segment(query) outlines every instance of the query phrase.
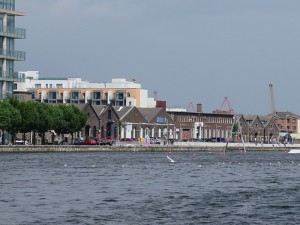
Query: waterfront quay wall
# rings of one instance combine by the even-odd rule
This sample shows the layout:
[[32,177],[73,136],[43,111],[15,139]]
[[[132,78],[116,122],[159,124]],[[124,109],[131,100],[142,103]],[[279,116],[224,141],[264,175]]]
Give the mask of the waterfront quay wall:
[[[185,142],[177,142],[171,145],[157,145],[143,146],[139,144],[133,145],[118,145],[114,146],[84,145],[23,145],[0,145],[0,152],[38,152],[138,152],[158,152],[181,151],[224,151],[225,149],[226,143],[207,143]],[[288,151],[292,149],[300,149],[300,144],[279,145],[267,144],[259,144],[247,143],[244,145],[240,143],[229,143],[226,150],[229,151],[243,151],[245,146],[246,151]]]

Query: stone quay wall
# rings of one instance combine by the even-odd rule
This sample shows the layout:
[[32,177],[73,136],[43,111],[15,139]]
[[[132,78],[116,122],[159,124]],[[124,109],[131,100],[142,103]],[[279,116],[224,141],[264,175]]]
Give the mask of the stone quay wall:
[[[224,151],[225,149],[226,143],[207,143],[185,142],[178,142],[171,145],[157,145],[143,146],[139,144],[128,144],[111,146],[89,145],[27,145],[0,145],[0,152],[19,152],[23,153],[30,152],[137,152],[135,151],[144,152],[157,152],[180,151]],[[243,151],[245,146],[246,151],[288,151],[292,149],[300,149],[300,144],[288,145],[258,144],[256,145],[252,143],[245,144],[237,143],[229,143],[227,146],[226,151]]]

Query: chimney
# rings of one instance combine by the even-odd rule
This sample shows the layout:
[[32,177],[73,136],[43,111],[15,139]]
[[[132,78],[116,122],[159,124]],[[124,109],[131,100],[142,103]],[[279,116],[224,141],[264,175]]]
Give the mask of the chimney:
[[202,104],[198,103],[197,106],[197,112],[203,113],[201,112],[203,112],[202,109]]

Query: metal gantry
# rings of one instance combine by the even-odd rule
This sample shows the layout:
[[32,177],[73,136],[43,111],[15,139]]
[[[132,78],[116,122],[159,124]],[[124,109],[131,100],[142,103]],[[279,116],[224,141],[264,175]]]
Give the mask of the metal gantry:
[[244,154],[245,152],[246,154],[246,150],[243,136],[242,131],[242,129],[240,123],[240,119],[242,115],[235,114],[233,118],[233,121],[230,132],[229,137],[227,140],[226,145],[224,149],[224,154],[225,154],[228,147],[229,142],[232,141],[234,136],[237,135],[240,137],[243,145]]

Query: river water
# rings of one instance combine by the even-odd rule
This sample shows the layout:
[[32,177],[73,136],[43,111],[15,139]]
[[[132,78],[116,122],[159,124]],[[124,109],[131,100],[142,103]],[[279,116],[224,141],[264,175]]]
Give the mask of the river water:
[[[170,224],[296,224],[300,224],[300,154],[288,154],[284,152],[248,152],[244,154],[240,152],[230,152],[225,155],[215,152],[158,152],[152,153],[136,152],[126,153],[119,152],[105,153],[101,152],[96,153],[0,153],[0,225],[59,224]],[[170,159],[176,161],[172,163]]]

